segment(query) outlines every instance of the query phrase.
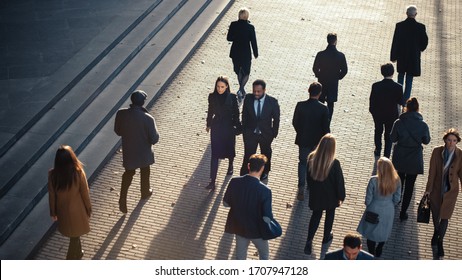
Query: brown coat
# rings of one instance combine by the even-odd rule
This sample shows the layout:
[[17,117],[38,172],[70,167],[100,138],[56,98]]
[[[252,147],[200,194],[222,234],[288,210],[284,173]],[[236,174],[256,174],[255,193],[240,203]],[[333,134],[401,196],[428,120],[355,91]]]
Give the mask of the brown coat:
[[443,157],[444,145],[434,148],[431,156],[428,179],[426,188],[426,192],[430,192],[430,199],[432,210],[432,212],[437,213],[440,209],[440,219],[448,219],[452,216],[460,189],[460,181],[462,181],[462,150],[456,147],[454,157],[450,166],[449,177],[450,189],[441,199],[441,194],[443,171]]
[[87,180],[83,169],[79,174],[78,180],[74,181],[71,187],[65,190],[55,191],[49,172],[48,181],[50,216],[57,216],[58,220],[58,229],[60,233],[67,237],[78,237],[89,232],[90,230],[89,220],[92,210]]

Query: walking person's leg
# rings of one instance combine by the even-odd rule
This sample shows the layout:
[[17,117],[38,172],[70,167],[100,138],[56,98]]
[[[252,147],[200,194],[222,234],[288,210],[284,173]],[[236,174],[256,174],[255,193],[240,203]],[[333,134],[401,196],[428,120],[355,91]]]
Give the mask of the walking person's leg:
[[135,173],[135,170],[128,170],[126,169],[122,176],[121,191],[120,190],[119,205],[119,210],[123,213],[127,213],[127,206],[126,204],[127,200],[127,196],[128,190],[131,184],[133,177]]

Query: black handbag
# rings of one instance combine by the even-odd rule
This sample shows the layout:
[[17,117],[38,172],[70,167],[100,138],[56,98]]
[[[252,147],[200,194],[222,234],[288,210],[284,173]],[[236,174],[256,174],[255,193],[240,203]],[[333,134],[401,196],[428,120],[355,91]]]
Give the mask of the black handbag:
[[377,213],[369,211],[365,211],[365,221],[372,224],[378,224],[379,222],[379,215]]
[[424,223],[428,224],[430,219],[430,210],[431,212],[430,204],[430,200],[428,195],[424,195],[421,200],[417,209],[417,222],[420,223]]
[[262,239],[264,240],[268,240],[276,238],[281,236],[282,234],[282,228],[278,222],[273,218],[269,223],[263,221],[262,225]]

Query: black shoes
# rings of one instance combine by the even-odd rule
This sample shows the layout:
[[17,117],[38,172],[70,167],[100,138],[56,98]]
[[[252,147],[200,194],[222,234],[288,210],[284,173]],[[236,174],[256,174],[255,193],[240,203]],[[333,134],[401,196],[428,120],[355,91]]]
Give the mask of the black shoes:
[[304,249],[304,253],[308,255],[311,255],[312,253],[312,241],[307,241]]
[[204,188],[212,191],[214,191],[216,187],[215,182],[211,182]]
[[141,195],[141,199],[145,199],[149,198],[152,194],[153,193],[153,189],[151,188],[149,188],[148,192],[144,193]]
[[399,217],[401,222],[402,222],[408,219],[408,214],[405,212],[400,212],[400,216]]

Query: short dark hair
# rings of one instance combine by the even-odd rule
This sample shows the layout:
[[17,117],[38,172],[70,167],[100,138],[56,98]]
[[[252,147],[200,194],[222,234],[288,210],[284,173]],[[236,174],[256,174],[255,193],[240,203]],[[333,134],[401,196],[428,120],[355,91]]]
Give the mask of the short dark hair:
[[356,233],[348,233],[344,238],[343,244],[345,248],[345,246],[347,246],[351,248],[359,248],[361,245],[361,235],[360,235]]
[[446,140],[449,135],[452,135],[456,137],[457,139],[458,144],[461,140],[461,138],[459,132],[454,128],[449,128],[451,129],[446,130],[443,137],[443,140]]
[[318,82],[314,82],[310,84],[308,91],[310,95],[311,96],[315,96],[319,95],[322,91],[322,84]]
[[133,105],[142,106],[143,106],[145,101],[147,97],[147,95],[144,91],[140,90],[135,90],[131,95],[131,101]]
[[262,86],[263,89],[266,89],[266,83],[265,81],[261,79],[258,79],[254,81],[252,85],[254,87],[258,85]]
[[337,40],[337,34],[335,33],[329,33],[327,36],[327,42],[330,44],[334,44]]
[[262,167],[264,167],[268,160],[266,156],[262,154],[254,154],[250,156],[249,161],[249,168],[250,172],[256,172],[260,171]]
[[419,103],[417,99],[418,98],[412,97],[406,101],[406,112],[418,112],[419,110]]
[[385,77],[389,77],[393,75],[394,73],[394,68],[393,64],[389,63],[388,63],[381,65],[381,74]]

